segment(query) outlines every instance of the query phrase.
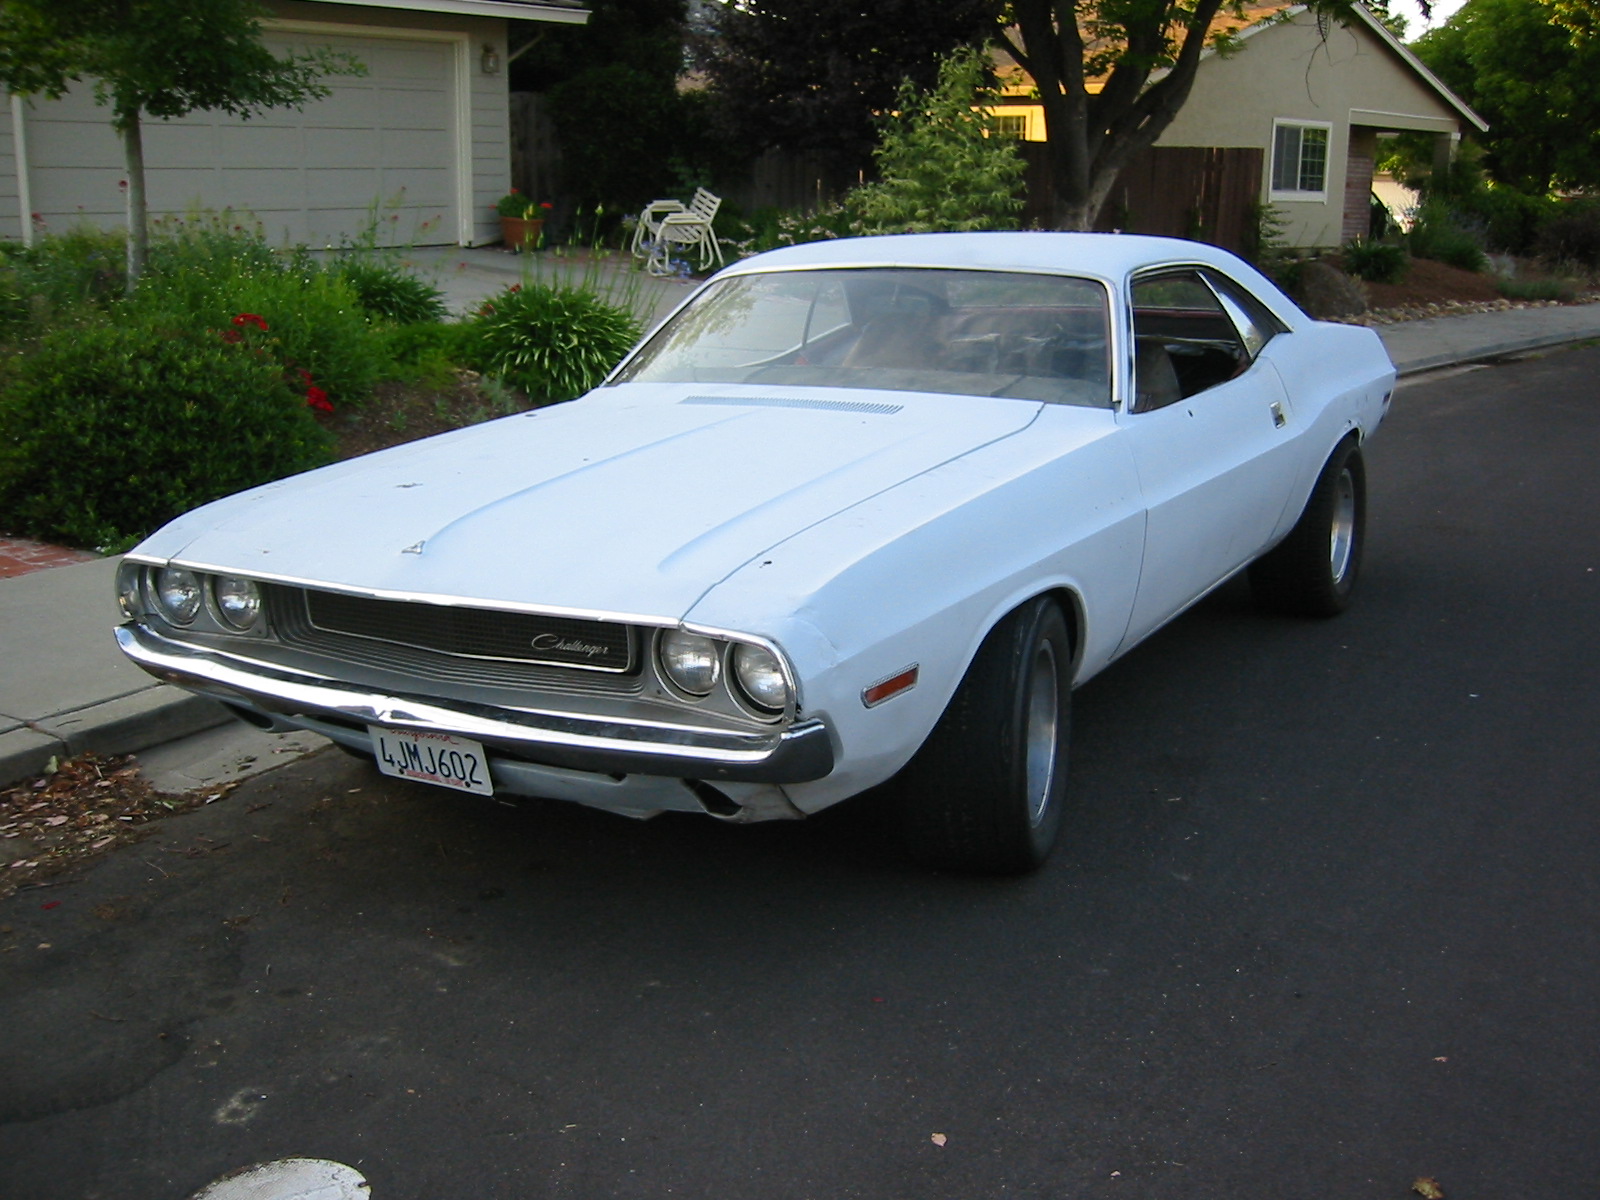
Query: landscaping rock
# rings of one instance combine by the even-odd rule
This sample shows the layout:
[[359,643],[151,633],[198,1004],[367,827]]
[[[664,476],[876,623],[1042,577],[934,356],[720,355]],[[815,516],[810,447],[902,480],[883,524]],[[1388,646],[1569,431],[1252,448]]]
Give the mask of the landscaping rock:
[[1351,318],[1364,313],[1368,308],[1367,297],[1360,283],[1326,261],[1313,259],[1302,264],[1299,273],[1296,299],[1309,315],[1319,319]]

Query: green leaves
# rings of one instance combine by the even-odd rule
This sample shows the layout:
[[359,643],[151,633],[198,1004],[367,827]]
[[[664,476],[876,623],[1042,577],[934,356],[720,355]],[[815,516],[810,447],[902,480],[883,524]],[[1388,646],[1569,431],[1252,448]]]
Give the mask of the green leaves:
[[296,106],[329,93],[320,80],[327,74],[362,74],[366,68],[350,56],[325,49],[279,58],[260,42],[262,9],[251,0],[8,0],[0,9],[0,83],[21,94],[60,95],[73,80],[93,79],[96,99],[117,113],[172,117],[207,108],[247,116],[269,107]]
[[978,50],[963,49],[942,60],[936,89],[921,96],[908,79],[899,90],[899,112],[885,123],[876,156],[882,179],[879,183],[854,190],[849,203],[871,232],[927,232],[1017,228],[1022,203],[1020,192],[1025,166],[1013,138],[999,133],[989,109],[996,97],[985,81],[986,59]]
[[485,305],[472,325],[476,361],[482,370],[522,390],[537,403],[570,400],[597,385],[641,335],[640,323],[627,309],[604,302],[593,289],[560,283],[531,283],[506,289]]

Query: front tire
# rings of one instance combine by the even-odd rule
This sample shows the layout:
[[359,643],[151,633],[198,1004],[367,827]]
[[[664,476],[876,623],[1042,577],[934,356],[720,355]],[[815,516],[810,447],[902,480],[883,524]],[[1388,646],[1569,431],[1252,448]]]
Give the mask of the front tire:
[[1354,438],[1343,441],[1329,458],[1296,525],[1279,545],[1251,565],[1248,578],[1258,604],[1269,610],[1296,616],[1331,617],[1344,612],[1350,605],[1364,550],[1366,509],[1364,462]]
[[1009,614],[987,635],[943,716],[898,781],[903,827],[910,855],[924,865],[976,872],[1013,874],[1034,870],[1046,860],[1058,837],[1064,804],[1070,708],[1071,639],[1059,606],[1048,598],[1037,598]]

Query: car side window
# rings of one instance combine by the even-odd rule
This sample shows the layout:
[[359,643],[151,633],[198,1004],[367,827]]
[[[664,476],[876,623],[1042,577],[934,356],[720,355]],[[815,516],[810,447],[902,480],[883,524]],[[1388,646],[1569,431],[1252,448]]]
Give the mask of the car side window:
[[1212,271],[1205,271],[1205,278],[1215,291],[1225,311],[1234,322],[1252,361],[1273,337],[1285,331],[1285,327],[1259,300],[1230,279]]
[[1136,277],[1131,286],[1134,341],[1134,411],[1149,411],[1191,396],[1231,379],[1245,370],[1271,335],[1252,311],[1234,288],[1224,291],[1216,280],[1194,267]]

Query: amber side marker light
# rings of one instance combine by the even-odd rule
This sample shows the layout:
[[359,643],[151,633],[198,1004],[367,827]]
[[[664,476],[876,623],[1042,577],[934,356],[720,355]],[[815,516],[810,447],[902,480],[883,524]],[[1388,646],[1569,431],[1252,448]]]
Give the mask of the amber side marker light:
[[874,707],[914,687],[918,680],[920,666],[915,664],[892,676],[868,687],[862,693],[863,704],[868,708]]

